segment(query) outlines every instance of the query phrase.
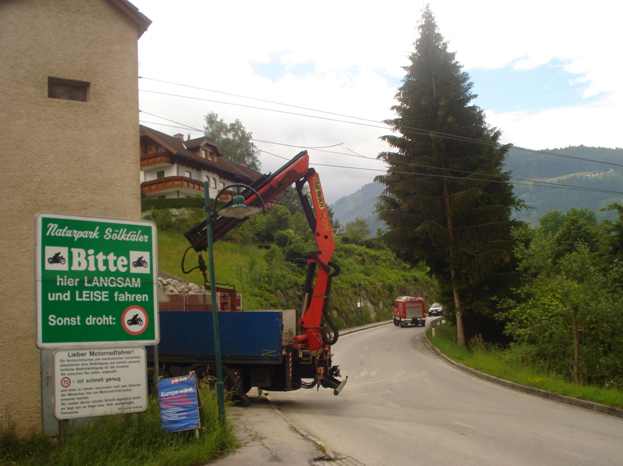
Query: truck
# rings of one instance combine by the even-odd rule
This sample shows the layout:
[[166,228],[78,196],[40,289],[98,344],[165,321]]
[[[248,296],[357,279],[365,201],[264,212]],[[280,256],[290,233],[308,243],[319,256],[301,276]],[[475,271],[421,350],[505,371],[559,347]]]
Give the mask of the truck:
[[413,325],[416,326],[420,325],[425,327],[426,317],[426,307],[423,299],[417,296],[400,296],[394,301],[393,310],[393,321],[395,326],[405,327]]
[[[331,260],[335,247],[329,215],[318,174],[309,165],[309,154],[304,150],[273,174],[264,175],[238,193],[249,207],[259,207],[273,200],[281,193],[294,184],[308,223],[316,242],[316,248],[308,256],[306,278],[302,288],[302,307],[296,310],[236,311],[218,312],[218,322],[223,381],[235,401],[244,406],[249,404],[248,391],[254,387],[269,391],[286,391],[319,387],[332,389],[337,396],[346,384],[348,377],[341,379],[339,366],[333,365],[331,348],[339,339],[339,332],[328,311],[332,280],[340,271],[340,267]],[[165,376],[177,377],[195,371],[197,377],[214,377],[216,373],[212,313],[205,305],[204,310],[187,311],[180,309],[159,312],[161,337],[157,350],[149,359],[153,371],[154,359],[158,361],[158,371]],[[198,254],[199,264],[205,263],[200,255],[208,246],[207,219],[184,233],[191,245],[186,252],[192,249]],[[212,240],[217,241],[242,222],[246,220],[220,216],[217,211],[211,223]],[[303,191],[306,185],[310,188],[312,203]],[[230,200],[222,208],[230,207],[234,201]],[[183,258],[181,270],[185,271]]]

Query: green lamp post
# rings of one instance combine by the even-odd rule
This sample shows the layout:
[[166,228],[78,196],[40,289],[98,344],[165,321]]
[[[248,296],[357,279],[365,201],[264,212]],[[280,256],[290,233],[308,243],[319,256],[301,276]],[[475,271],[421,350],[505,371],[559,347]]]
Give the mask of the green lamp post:
[[[224,426],[226,421],[225,416],[224,393],[220,346],[220,338],[214,267],[212,230],[213,224],[219,216],[226,217],[236,218],[240,220],[258,213],[265,211],[265,205],[259,194],[252,188],[246,185],[237,183],[226,186],[217,193],[214,199],[214,207],[212,208],[210,204],[209,187],[209,182],[205,180],[204,185],[207,238],[209,271],[210,277],[211,295],[213,326],[217,380],[216,386],[219,417],[220,423]],[[216,208],[218,199],[223,192],[233,187],[244,188],[251,190],[261,202],[262,207],[250,206],[245,204],[245,198],[239,194],[235,196],[232,205],[227,205],[223,208],[217,211]]]

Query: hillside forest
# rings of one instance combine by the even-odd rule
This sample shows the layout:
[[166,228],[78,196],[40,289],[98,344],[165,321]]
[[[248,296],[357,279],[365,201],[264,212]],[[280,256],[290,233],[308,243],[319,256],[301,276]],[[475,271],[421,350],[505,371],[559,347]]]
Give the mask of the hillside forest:
[[[233,284],[242,296],[243,309],[301,309],[303,299],[302,286],[305,280],[308,254],[317,248],[306,219],[293,202],[289,205],[276,205],[271,212],[249,218],[214,245],[216,283]],[[415,295],[423,297],[429,306],[436,297],[435,281],[426,275],[426,268],[406,266],[378,239],[367,239],[368,229],[356,223],[344,236],[335,237],[336,249],[332,259],[342,270],[333,280],[330,304],[331,316],[340,329],[371,322],[391,319],[393,300],[400,295]],[[183,233],[200,222],[205,217],[202,209],[182,208],[178,209],[160,209],[144,212],[143,218],[157,222],[159,238],[159,265],[162,270],[202,286],[203,278],[197,269],[187,275],[182,272],[181,259],[189,245]],[[196,255],[189,252],[186,259],[185,271],[197,265]],[[363,308],[356,305],[360,296],[364,302]]]

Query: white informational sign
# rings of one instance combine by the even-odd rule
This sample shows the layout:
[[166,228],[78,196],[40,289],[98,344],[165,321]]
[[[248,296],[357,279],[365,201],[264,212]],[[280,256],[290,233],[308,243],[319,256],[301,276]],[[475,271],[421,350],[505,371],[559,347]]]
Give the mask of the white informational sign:
[[140,348],[103,348],[68,350],[59,350],[54,353],[54,396],[53,400],[54,416],[59,420],[146,411],[148,402],[147,391],[146,354],[145,347]]

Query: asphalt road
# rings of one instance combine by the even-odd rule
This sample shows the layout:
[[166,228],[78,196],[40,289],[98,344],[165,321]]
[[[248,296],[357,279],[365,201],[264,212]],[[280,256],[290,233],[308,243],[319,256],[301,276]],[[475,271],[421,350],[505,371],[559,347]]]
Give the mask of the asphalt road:
[[334,347],[334,364],[340,364],[343,375],[349,375],[349,381],[340,395],[335,397],[331,390],[302,390],[286,393],[270,392],[269,398],[292,424],[316,438],[339,456],[351,458],[364,465],[463,465],[546,466],[599,465],[610,466],[623,463],[623,419],[544,399],[499,386],[467,374],[449,365],[423,344],[423,328],[399,328],[392,324],[342,336]]

